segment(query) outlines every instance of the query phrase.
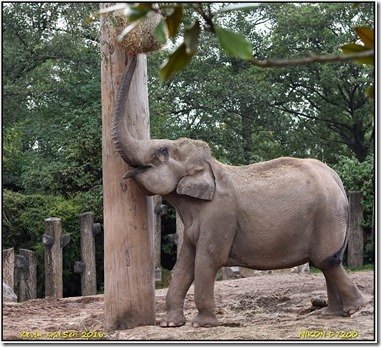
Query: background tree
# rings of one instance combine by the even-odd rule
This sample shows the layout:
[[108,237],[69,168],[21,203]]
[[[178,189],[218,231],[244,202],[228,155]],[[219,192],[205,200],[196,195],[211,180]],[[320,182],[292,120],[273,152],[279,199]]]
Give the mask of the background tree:
[[[3,247],[27,248],[38,251],[39,265],[43,267],[43,249],[40,236],[44,233],[44,219],[53,216],[62,218],[64,230],[71,233],[71,244],[65,248],[64,266],[65,296],[79,294],[80,279],[73,271],[73,262],[80,259],[78,214],[88,211],[94,211],[98,222],[102,218],[101,171],[101,122],[100,99],[100,59],[98,47],[98,27],[95,23],[87,27],[82,25],[84,18],[98,8],[96,4],[30,3],[2,3],[3,15],[3,188],[9,189],[3,193]],[[102,236],[97,236],[97,247],[98,287],[103,283]],[[39,278],[39,296],[43,295],[43,280]]]

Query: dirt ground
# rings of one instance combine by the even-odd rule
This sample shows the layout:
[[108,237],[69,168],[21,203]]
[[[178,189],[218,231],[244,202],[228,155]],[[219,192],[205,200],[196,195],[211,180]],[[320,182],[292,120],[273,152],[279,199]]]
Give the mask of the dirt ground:
[[[239,340],[243,341],[264,340],[353,340],[375,340],[374,301],[374,271],[363,271],[348,273],[357,285],[365,298],[366,304],[361,310],[350,317],[341,317],[329,318],[321,316],[322,310],[311,311],[311,299],[319,297],[326,299],[325,281],[322,274],[306,274],[282,273],[265,274],[255,277],[216,282],[215,294],[219,326],[214,328],[193,328],[189,323],[196,313],[192,286],[187,295],[185,305],[186,325],[179,328],[162,328],[158,326],[149,326],[120,331],[104,332],[103,295],[57,299],[37,299],[22,303],[3,303],[3,340],[56,340],[158,340],[162,341],[185,340]],[[167,289],[156,290],[156,319],[158,325],[165,311],[165,297]]]

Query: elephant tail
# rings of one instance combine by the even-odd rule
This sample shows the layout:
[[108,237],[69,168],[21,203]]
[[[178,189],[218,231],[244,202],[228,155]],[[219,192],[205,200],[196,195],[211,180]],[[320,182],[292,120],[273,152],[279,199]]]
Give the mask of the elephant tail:
[[343,261],[344,253],[347,247],[349,238],[349,206],[347,197],[345,189],[343,183],[338,175],[335,171],[331,169],[332,177],[336,183],[343,194],[345,199],[346,221],[346,225],[345,236],[343,244],[339,250],[335,253],[324,260],[321,264],[322,268],[336,267],[341,265]]
[[344,253],[347,247],[349,236],[349,226],[347,222],[347,224],[346,233],[343,245],[342,246],[336,253],[322,261],[321,265],[320,266],[321,269],[327,268],[336,267],[341,265],[343,261]]

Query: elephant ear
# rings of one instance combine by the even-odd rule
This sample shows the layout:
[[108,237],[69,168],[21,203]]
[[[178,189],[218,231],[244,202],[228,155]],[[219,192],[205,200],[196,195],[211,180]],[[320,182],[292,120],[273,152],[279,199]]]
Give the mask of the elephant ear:
[[176,190],[178,194],[183,195],[187,195],[192,197],[201,199],[206,200],[212,200],[214,195],[215,187],[215,177],[211,167],[209,163],[205,161],[203,167],[196,171],[192,175],[184,176],[179,182]]

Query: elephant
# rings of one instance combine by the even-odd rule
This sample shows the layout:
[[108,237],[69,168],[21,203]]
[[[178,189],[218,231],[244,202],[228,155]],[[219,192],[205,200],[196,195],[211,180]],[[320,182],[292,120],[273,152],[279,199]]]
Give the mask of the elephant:
[[326,282],[328,301],[324,314],[331,315],[350,316],[364,305],[363,297],[342,266],[343,256],[348,240],[348,200],[342,183],[337,173],[325,164],[315,159],[304,159],[285,157],[243,166],[231,166],[221,163],[212,157],[209,145],[203,141],[184,138],[175,140],[161,139],[140,140],[133,136],[125,125],[127,99],[132,79],[138,60],[136,56],[130,56],[117,95],[111,130],[115,146],[130,169],[123,175],[124,179],[133,179],[146,196],[160,195],[176,209],[184,224],[184,239],[166,297],[166,314],[160,323],[161,327],[177,327],[185,325],[184,302],[188,289],[194,283],[194,297],[198,312],[192,323],[192,327],[211,327],[219,325],[215,310],[214,285],[217,272],[222,266],[240,266],[260,270],[289,268],[309,262],[322,271]]

